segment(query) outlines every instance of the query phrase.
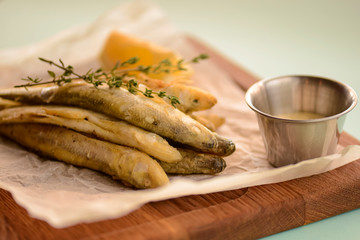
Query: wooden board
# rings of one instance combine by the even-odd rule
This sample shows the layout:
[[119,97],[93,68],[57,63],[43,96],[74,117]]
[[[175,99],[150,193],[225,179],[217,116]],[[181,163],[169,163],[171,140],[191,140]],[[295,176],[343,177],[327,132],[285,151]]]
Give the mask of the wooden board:
[[[43,221],[31,218],[23,208],[16,204],[9,192],[0,189],[0,239],[151,239],[252,239],[266,236],[339,214],[360,207],[360,159],[356,161],[329,172],[318,175],[275,184],[271,184],[217,193],[184,197],[175,199],[149,203],[126,216],[117,219],[88,224],[82,224],[62,229],[53,228]],[[212,56],[210,61],[214,61],[232,76],[242,88],[246,89],[258,79],[243,69],[233,64],[219,54],[193,38],[189,37],[188,41],[201,52],[208,53]],[[342,133],[339,143],[345,146],[351,144],[360,144],[360,142],[346,133]]]

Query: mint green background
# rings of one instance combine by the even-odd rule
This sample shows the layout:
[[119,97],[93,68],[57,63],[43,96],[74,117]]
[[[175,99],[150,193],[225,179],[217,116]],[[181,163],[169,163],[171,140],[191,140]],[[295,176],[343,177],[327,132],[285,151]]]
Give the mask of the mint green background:
[[[340,0],[235,0],[209,0],[205,1],[195,0],[172,1],[168,0],[153,0],[157,4],[165,10],[170,20],[182,31],[194,35],[210,45],[229,58],[261,78],[287,74],[308,74],[319,75],[335,79],[346,83],[353,87],[359,96],[360,90],[360,83],[358,79],[360,74],[360,1]],[[57,1],[47,0],[0,0],[0,49],[17,47],[37,42],[75,25],[90,23],[106,11],[126,1],[117,0],[61,0]],[[268,237],[265,239],[360,239],[360,209]],[[358,123],[360,116],[360,108],[358,105],[347,117],[344,129],[360,140],[360,130]]]

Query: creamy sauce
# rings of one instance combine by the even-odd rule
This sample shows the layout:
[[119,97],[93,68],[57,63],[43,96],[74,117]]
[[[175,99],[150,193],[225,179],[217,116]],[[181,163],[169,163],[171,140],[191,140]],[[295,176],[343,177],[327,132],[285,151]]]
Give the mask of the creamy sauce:
[[325,117],[325,115],[316,113],[308,112],[295,112],[293,113],[289,113],[277,115],[276,116],[280,118],[296,120],[303,120],[314,119],[321,118]]

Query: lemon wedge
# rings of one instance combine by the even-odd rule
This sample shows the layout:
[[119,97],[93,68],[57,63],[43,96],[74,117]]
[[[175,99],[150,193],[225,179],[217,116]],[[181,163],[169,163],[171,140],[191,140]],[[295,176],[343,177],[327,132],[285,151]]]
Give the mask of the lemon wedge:
[[[112,69],[117,62],[123,62],[134,57],[138,57],[139,61],[131,66],[132,69],[141,65],[144,66],[156,65],[166,59],[170,61],[172,65],[176,65],[181,58],[174,52],[166,48],[147,41],[142,40],[132,36],[121,33],[117,31],[112,31],[106,41],[100,56],[101,63],[104,69]],[[166,81],[166,82],[176,80],[189,79],[192,73],[190,66],[183,64],[182,66],[186,68],[186,71],[176,71],[168,73],[161,72],[151,73],[148,74],[149,77]],[[126,67],[121,67],[120,69]]]

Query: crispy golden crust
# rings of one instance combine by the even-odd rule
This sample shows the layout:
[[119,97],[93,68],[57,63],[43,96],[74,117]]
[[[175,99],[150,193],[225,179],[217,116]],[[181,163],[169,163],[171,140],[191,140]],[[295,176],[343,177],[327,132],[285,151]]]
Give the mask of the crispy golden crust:
[[[167,83],[163,81],[156,79],[152,79],[145,75],[140,75],[137,79],[139,82],[145,85],[154,90],[159,91],[165,91],[169,95],[175,96],[179,99],[180,103],[177,107],[180,111],[187,113],[209,109],[213,107],[217,102],[217,98],[210,93],[199,88],[191,86],[184,84],[173,82]],[[168,103],[170,102],[166,99],[165,99]]]
[[2,124],[0,127],[0,134],[1,134],[34,151],[38,152],[43,155],[71,164],[96,170],[110,175],[117,179],[125,181],[138,188],[151,188],[161,186],[167,184],[169,180],[164,171],[158,163],[147,155],[134,149],[90,138],[74,131],[55,126],[43,124]]
[[159,163],[166,173],[175,174],[214,174],[222,172],[226,168],[226,164],[225,160],[218,156],[211,154],[198,153],[194,151],[186,149],[178,149],[182,156],[182,160],[178,162],[174,163],[170,163],[160,162]]
[[6,99],[0,98],[0,110],[3,109],[9,108],[21,105],[21,103],[14,101]]
[[181,159],[180,153],[173,147],[169,145],[165,139],[155,133],[149,132],[120,120],[98,113],[88,110],[79,108],[62,106],[22,106],[6,109],[0,111],[0,124],[7,123],[43,123],[56,125],[68,128],[95,136],[100,139],[106,140],[118,144],[136,148],[162,161],[171,162],[175,162]]
[[44,88],[38,88],[3,90],[0,91],[0,97],[15,99],[22,101],[28,101],[71,105],[98,111],[126,121],[132,124],[170,139],[197,149],[201,152],[206,152],[222,156],[229,155],[235,151],[235,146],[233,142],[214,133],[190,117],[169,105],[161,103],[140,95],[134,95],[123,89],[105,89],[96,88],[90,85],[84,84],[71,83],[60,87],[55,86]]

